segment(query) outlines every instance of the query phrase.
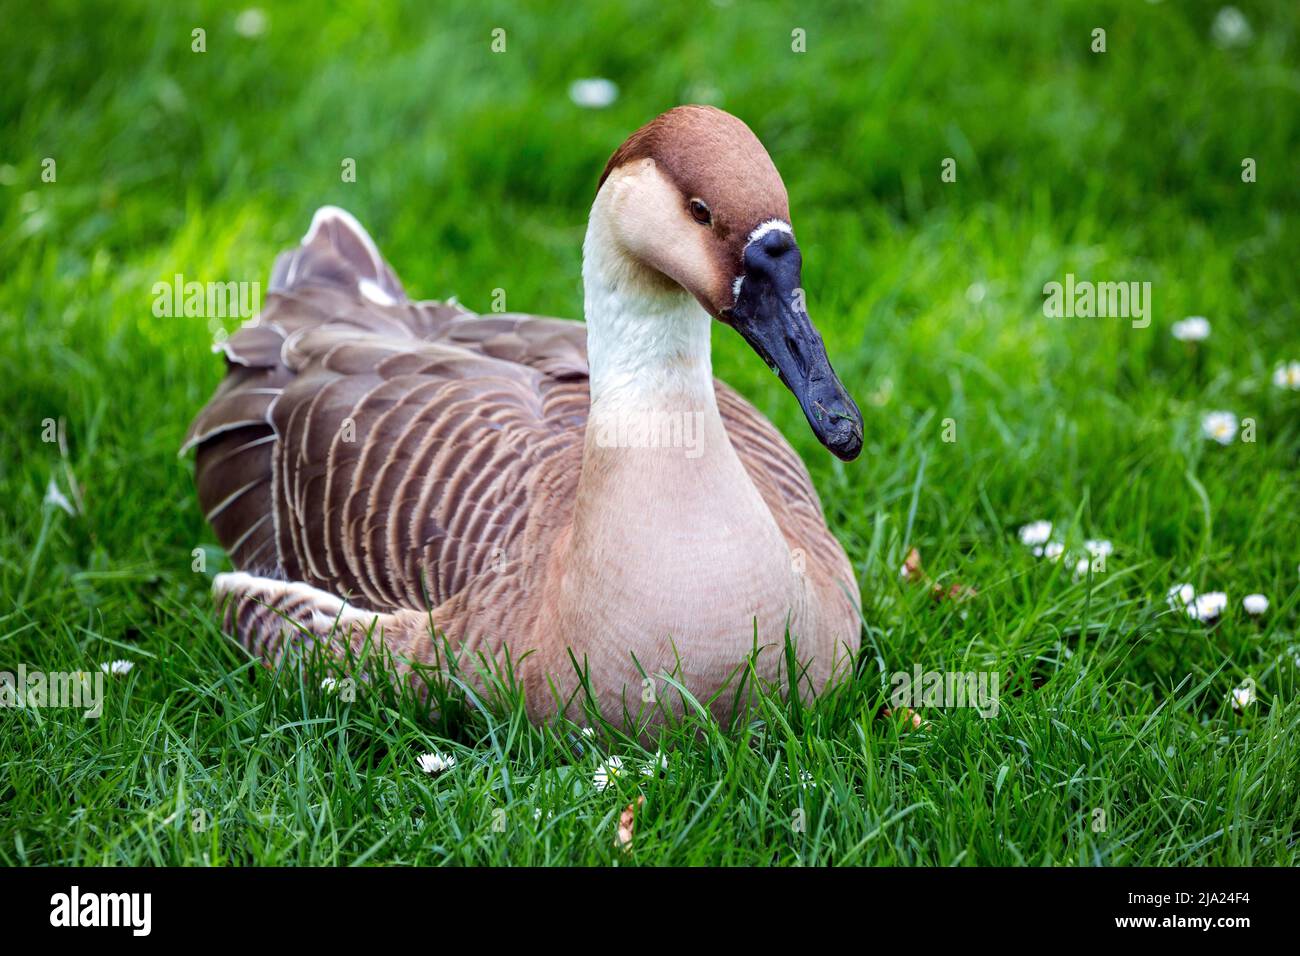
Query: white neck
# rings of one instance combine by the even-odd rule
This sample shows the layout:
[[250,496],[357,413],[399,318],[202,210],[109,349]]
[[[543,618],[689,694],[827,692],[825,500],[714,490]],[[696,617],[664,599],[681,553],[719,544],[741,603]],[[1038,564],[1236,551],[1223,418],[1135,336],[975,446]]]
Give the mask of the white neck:
[[593,411],[662,406],[686,401],[716,414],[711,365],[710,338],[712,320],[694,298],[682,288],[638,264],[620,250],[602,215],[594,209],[583,246],[584,302]]

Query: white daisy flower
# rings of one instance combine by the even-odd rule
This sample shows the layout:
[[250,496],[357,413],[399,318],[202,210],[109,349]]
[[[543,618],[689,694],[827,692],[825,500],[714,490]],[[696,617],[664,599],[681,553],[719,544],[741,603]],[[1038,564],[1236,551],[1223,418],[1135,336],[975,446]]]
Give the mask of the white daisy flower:
[[1079,557],[1075,564],[1074,573],[1076,578],[1081,578],[1086,577],[1090,569],[1092,561],[1089,557]]
[[1253,32],[1248,21],[1238,8],[1231,6],[1225,6],[1218,11],[1211,27],[1211,35],[1214,42],[1221,48],[1232,48],[1246,46],[1253,40]]
[[817,785],[811,772],[807,770],[801,770],[799,773],[799,784],[802,789],[815,788]]
[[587,739],[594,738],[595,734],[595,730],[589,726],[585,726],[580,729],[580,733],[582,737]]
[[1272,379],[1273,384],[1279,388],[1293,390],[1300,390],[1300,361],[1293,360],[1279,365],[1274,371]]
[[104,674],[112,676],[124,676],[130,673],[135,665],[132,661],[121,659],[101,663],[100,668]]
[[1202,434],[1207,439],[1213,440],[1223,445],[1228,445],[1235,439],[1238,428],[1238,420],[1233,413],[1226,411],[1212,411],[1204,415],[1202,419]]
[[1053,561],[1060,560],[1065,552],[1065,546],[1062,542],[1050,541],[1040,549],[1035,549],[1034,553]]
[[454,754],[442,754],[434,752],[421,755],[417,762],[421,770],[427,774],[433,775],[453,769],[457,763]]
[[1253,616],[1263,615],[1268,609],[1270,601],[1264,594],[1254,593],[1246,596],[1243,600],[1243,606],[1247,613]]
[[603,791],[612,784],[617,777],[621,775],[623,768],[623,761],[618,756],[611,756],[604,761],[593,774],[593,784],[598,791]]
[[619,90],[616,84],[607,78],[585,78],[574,81],[569,88],[569,97],[573,103],[583,108],[598,109],[608,107],[618,99]]
[[1113,553],[1113,545],[1109,540],[1101,539],[1087,539],[1084,544],[1085,549],[1093,558],[1103,558],[1107,557]]
[[1240,686],[1233,689],[1231,699],[1234,710],[1241,711],[1256,700],[1255,690],[1253,681],[1248,680]]
[[1022,543],[1027,546],[1039,546],[1045,544],[1049,539],[1053,529],[1051,521],[1039,520],[1027,524],[1019,529],[1019,537]]
[[1171,333],[1176,340],[1188,342],[1195,342],[1202,341],[1208,338],[1210,334],[1210,323],[1204,316],[1190,316],[1178,322],[1175,322],[1171,328]]
[[1188,611],[1189,607],[1196,598],[1196,592],[1190,583],[1176,584],[1170,588],[1167,594],[1167,601],[1171,609],[1175,611]]
[[668,760],[666,755],[657,750],[654,756],[642,769],[642,775],[647,776],[652,776],[659,774],[666,773],[668,769]]
[[235,30],[240,36],[251,39],[259,36],[266,32],[268,21],[267,15],[260,8],[248,8],[239,13],[235,21]]
[[1218,619],[1226,608],[1227,604],[1227,595],[1223,592],[1208,592],[1196,596],[1193,602],[1186,607],[1188,615],[1202,622],[1209,622]]

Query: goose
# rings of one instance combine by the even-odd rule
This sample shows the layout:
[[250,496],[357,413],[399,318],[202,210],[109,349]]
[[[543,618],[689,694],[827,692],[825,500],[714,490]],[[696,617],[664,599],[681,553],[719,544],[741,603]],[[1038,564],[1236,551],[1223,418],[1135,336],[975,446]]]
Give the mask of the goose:
[[853,460],[862,446],[862,415],[833,370],[803,302],[800,261],[783,181],[763,145],[743,121],[713,107],[682,105],[637,129],[611,156],[599,180],[583,244],[584,323],[515,313],[478,315],[453,302],[412,301],[362,225],[339,207],[320,208],[300,245],[276,258],[263,311],[213,349],[225,353],[226,376],[190,428],[182,452],[194,448],[197,498],[236,571],[215,575],[213,589],[226,631],[267,663],[314,643],[347,660],[378,642],[405,680],[454,669],[480,690],[494,667],[509,667],[532,722],[573,715],[585,699],[615,725],[644,719],[647,699],[680,714],[688,693],[719,716],[734,712],[733,689],[741,670],[787,693],[815,696],[848,671],[861,641],[860,592],[845,550],[829,530],[805,464],[774,426],[737,392],[712,376],[709,334],[716,319],[736,330],[794,393],[816,438],[839,459]]

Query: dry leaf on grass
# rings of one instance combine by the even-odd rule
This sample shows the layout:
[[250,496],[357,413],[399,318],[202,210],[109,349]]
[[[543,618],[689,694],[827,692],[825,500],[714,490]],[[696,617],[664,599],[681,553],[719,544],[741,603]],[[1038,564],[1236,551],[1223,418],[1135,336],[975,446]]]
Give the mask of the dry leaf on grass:
[[979,592],[973,587],[958,583],[947,585],[936,583],[924,572],[919,550],[915,546],[909,550],[900,570],[900,578],[910,583],[928,583],[932,585],[931,596],[936,603],[949,599],[955,603],[961,603],[976,597]]
[[932,591],[932,598],[937,603],[947,599],[959,604],[977,597],[978,591],[973,587],[958,583],[954,583],[946,588],[942,585],[935,585]]
[[901,707],[896,711],[890,708],[885,708],[882,713],[883,718],[888,718],[897,716],[905,723],[910,723],[912,729],[920,729],[922,725],[922,719],[919,713],[907,707]]
[[903,579],[910,582],[923,579],[923,574],[920,555],[918,551],[914,546],[908,553],[902,566],[900,574]]
[[631,852],[635,825],[635,811],[645,804],[645,796],[638,796],[635,804],[630,804],[621,812],[616,833],[615,846],[625,852]]

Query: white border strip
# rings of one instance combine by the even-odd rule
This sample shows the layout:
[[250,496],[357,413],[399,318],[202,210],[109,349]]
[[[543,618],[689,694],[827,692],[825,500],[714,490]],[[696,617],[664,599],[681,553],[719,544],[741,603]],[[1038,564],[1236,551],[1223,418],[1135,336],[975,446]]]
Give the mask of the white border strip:
[[[748,237],[745,244],[746,247],[771,232],[776,231],[782,231],[793,236],[793,229],[789,223],[781,219],[773,218],[762,223],[753,230]],[[732,285],[733,301],[738,299],[744,278],[743,273],[735,278]]]
[[745,244],[747,245],[751,244],[772,231],[782,231],[793,236],[793,231],[791,226],[788,222],[773,218],[762,223],[751,232]]

